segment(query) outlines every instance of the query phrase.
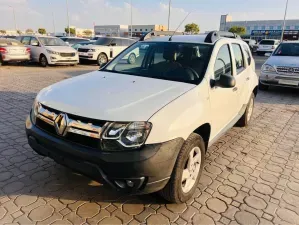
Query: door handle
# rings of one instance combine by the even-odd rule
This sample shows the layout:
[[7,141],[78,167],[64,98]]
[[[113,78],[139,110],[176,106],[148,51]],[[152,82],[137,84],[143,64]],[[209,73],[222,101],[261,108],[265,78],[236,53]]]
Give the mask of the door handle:
[[247,77],[246,81],[249,81],[250,79],[250,77]]
[[233,87],[233,92],[235,92],[239,89],[236,87],[234,89]]

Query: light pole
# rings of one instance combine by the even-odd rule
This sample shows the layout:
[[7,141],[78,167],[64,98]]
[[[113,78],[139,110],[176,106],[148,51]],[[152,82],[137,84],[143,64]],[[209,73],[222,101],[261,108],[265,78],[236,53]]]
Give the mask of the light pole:
[[53,27],[54,35],[54,37],[56,32],[55,25],[55,19],[54,12],[52,12],[53,23]]
[[168,21],[168,32],[170,28],[170,21],[171,7],[171,0],[169,0],[169,8]]
[[17,27],[16,20],[15,11],[14,7],[13,7],[9,5],[10,9],[11,7],[13,11],[14,23],[16,32],[17,31]]
[[286,3],[285,13],[284,18],[282,30],[281,39],[281,43],[283,41],[284,31],[285,31],[286,19],[288,7],[288,4],[289,0],[287,0]]
[[130,2],[131,10],[131,14],[130,12],[131,16],[131,39],[133,37],[133,33],[132,20],[133,20],[132,17],[133,16],[132,13],[132,0]]
[[69,13],[68,4],[68,0],[66,0],[67,12],[68,28],[68,36],[70,36],[70,24]]

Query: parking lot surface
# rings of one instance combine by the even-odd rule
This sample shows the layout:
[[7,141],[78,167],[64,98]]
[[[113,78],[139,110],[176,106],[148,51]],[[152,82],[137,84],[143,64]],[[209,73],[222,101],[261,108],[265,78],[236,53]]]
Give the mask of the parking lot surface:
[[[151,224],[244,224],[299,224],[299,91],[279,88],[272,88],[267,92],[259,92],[256,102],[253,121],[248,128],[233,128],[208,150],[203,174],[194,198],[185,204],[168,204],[156,194],[144,196],[125,196],[83,176],[74,173],[66,168],[57,164],[48,158],[44,158],[34,153],[27,143],[24,126],[24,122],[38,91],[53,83],[95,70],[97,66],[89,66],[41,68],[37,66],[22,67],[14,66],[0,67],[0,224],[132,224],[146,223]],[[256,60],[258,70],[265,59],[260,57]]]

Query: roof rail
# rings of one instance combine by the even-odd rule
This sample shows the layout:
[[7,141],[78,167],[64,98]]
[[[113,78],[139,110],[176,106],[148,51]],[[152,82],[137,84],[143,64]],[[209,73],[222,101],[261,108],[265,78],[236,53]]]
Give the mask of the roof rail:
[[174,34],[174,31],[153,31],[149,32],[140,38],[139,41],[144,41],[151,38],[151,37],[164,36],[179,35],[184,35],[184,32],[175,32]]
[[205,41],[207,43],[213,43],[219,39],[223,37],[228,38],[237,39],[241,39],[241,37],[240,36],[236,34],[231,32],[219,31],[213,31],[211,32],[206,36]]

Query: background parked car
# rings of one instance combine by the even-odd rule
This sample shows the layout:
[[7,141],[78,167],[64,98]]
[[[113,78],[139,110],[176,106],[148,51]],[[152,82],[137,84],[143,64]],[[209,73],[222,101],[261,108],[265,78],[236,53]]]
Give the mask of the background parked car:
[[267,90],[271,86],[282,86],[295,88],[299,88],[299,41],[292,41],[288,42],[284,42],[279,45],[275,51],[265,63],[262,67],[259,87],[262,90]]
[[257,52],[258,55],[266,55],[264,54],[268,53],[272,54],[278,46],[280,42],[279,40],[267,39],[262,40],[258,45]]
[[17,37],[24,45],[29,47],[31,51],[31,60],[34,62],[39,62],[41,66],[45,67],[48,65],[77,65],[79,62],[79,58],[76,50],[69,46],[59,38],[48,36],[43,36],[28,35],[24,36]]
[[25,47],[22,43],[14,39],[0,38],[0,66],[8,62],[15,61],[20,62],[29,61],[30,59],[30,48]]
[[258,45],[257,47],[257,43],[256,40],[250,39],[244,39],[245,42],[249,45],[251,52],[256,52]]
[[67,45],[71,46],[78,43],[85,41],[89,41],[88,39],[76,37],[61,37],[60,39],[64,41]]
[[[85,60],[94,61],[98,62],[96,63],[101,66],[105,64],[110,60],[112,59],[129,46],[136,42],[136,40],[131,39],[127,38],[115,37],[101,37],[92,45],[83,46],[78,49],[78,50],[80,61]],[[129,56],[128,57],[128,61],[129,59],[131,63],[135,62],[136,58],[139,56],[139,52],[134,52],[134,55],[133,53]]]
[[86,45],[91,45],[96,41],[82,41],[84,42],[80,42],[71,46],[72,47],[77,50],[79,49],[77,48],[79,48]]

